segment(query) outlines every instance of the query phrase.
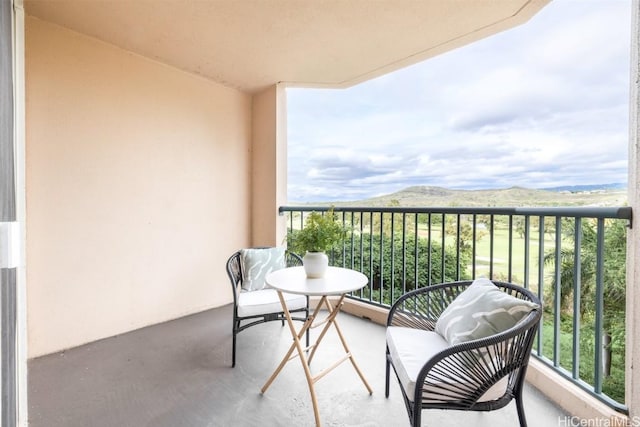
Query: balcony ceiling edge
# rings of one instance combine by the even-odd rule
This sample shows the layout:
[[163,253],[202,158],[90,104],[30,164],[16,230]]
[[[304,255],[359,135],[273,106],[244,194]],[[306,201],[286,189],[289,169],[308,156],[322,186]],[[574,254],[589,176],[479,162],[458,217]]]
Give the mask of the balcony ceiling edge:
[[61,26],[247,93],[255,93],[280,82],[296,85],[324,87],[347,87],[407,66],[524,23],[544,7],[551,0],[502,0],[487,2],[472,0],[459,0],[455,2],[399,0],[372,2],[365,0],[338,2],[327,0],[304,2],[293,0],[276,0],[261,2],[170,0],[159,2],[142,1],[24,0],[27,14]]

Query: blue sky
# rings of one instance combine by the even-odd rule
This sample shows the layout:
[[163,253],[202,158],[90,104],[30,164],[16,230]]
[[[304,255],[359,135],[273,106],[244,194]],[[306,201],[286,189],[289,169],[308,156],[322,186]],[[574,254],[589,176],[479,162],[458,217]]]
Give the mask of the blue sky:
[[506,188],[516,186],[539,188],[568,185],[627,182],[630,22],[630,0],[555,0],[523,25],[412,66],[347,89],[288,89],[288,197],[290,202],[357,200],[394,192],[413,185],[425,185],[464,189]]

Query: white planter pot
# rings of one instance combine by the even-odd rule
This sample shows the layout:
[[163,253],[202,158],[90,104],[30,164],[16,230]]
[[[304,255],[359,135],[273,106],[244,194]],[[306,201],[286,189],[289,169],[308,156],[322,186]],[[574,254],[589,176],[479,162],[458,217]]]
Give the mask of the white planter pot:
[[323,277],[327,269],[328,265],[328,256],[323,252],[306,252],[303,258],[303,264],[306,274],[308,278],[319,278]]

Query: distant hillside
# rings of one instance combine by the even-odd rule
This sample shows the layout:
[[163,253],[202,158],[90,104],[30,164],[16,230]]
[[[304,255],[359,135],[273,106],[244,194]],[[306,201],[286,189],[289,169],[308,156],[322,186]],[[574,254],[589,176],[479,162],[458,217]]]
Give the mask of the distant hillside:
[[579,185],[541,188],[542,190],[557,191],[579,192],[590,191],[617,190],[626,190],[628,184],[620,183],[610,183],[608,184]]
[[462,207],[489,206],[493,207],[544,206],[622,206],[627,204],[627,194],[625,190],[579,191],[575,192],[561,191],[555,191],[515,187],[504,189],[478,190],[456,190],[438,187],[424,186],[413,186],[397,192],[369,199],[346,202],[311,203],[317,205],[378,207],[385,206],[402,206],[406,207],[419,206],[425,206],[448,207],[453,206]]

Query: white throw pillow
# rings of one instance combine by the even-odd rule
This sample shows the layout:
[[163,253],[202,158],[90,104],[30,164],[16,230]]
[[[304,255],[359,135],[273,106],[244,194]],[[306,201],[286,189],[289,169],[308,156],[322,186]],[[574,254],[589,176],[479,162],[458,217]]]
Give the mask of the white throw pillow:
[[273,247],[275,248],[253,249],[241,249],[240,254],[240,260],[242,271],[242,288],[246,291],[262,290],[265,286],[265,277],[269,272],[284,268],[286,264],[284,247]]
[[512,327],[533,310],[539,308],[537,304],[514,297],[502,291],[488,279],[482,278],[475,280],[469,287],[457,296],[443,312],[436,323],[435,330],[451,345],[487,337],[504,331]]

